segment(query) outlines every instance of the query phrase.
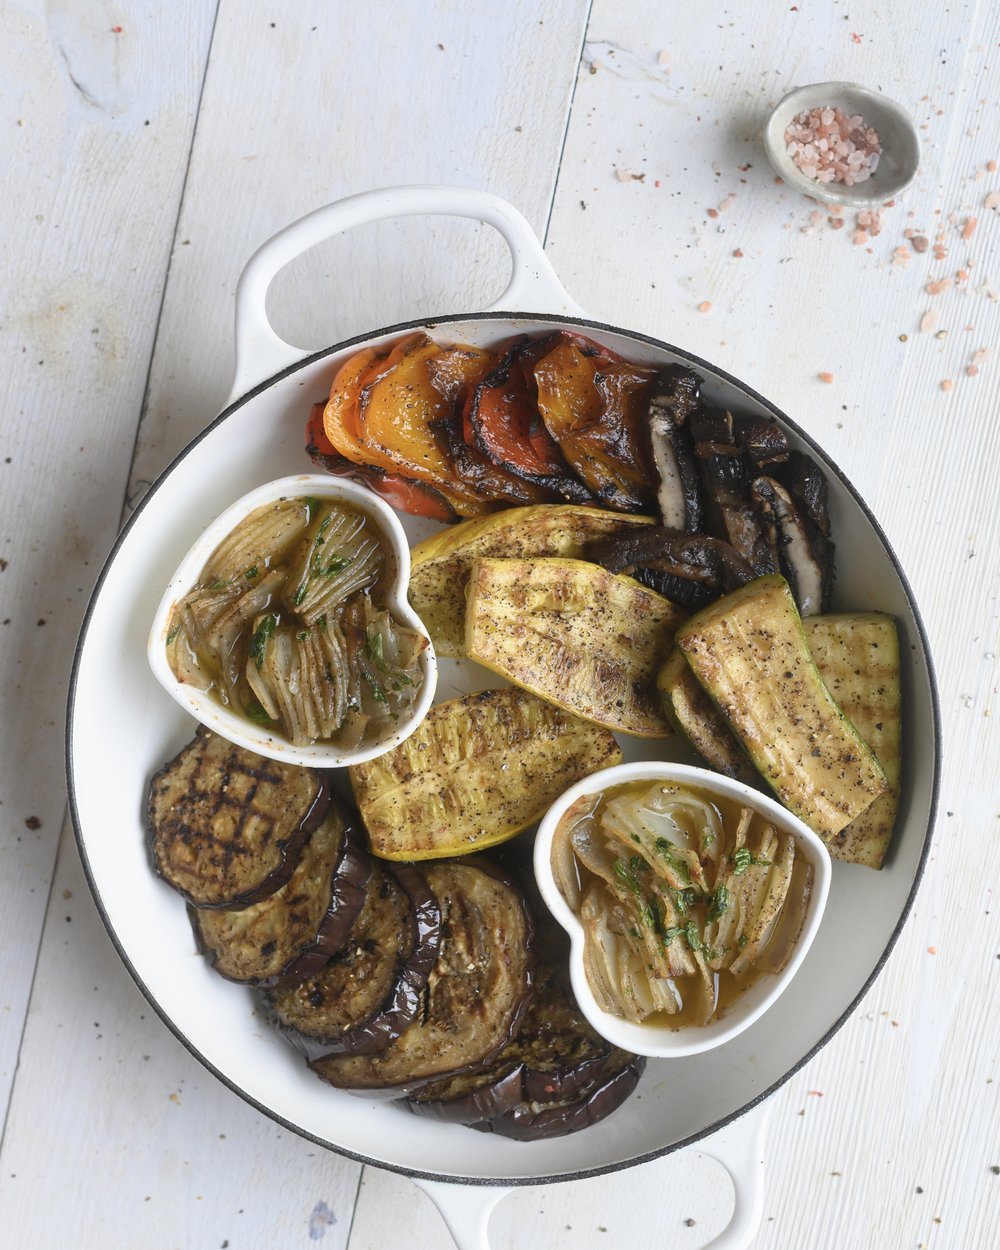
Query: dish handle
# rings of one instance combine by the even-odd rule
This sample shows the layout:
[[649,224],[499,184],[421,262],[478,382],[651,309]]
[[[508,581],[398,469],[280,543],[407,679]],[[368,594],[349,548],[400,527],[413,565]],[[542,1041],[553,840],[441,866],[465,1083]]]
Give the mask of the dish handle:
[[391,218],[419,215],[457,216],[478,220],[498,230],[511,252],[512,270],[506,290],[485,312],[547,312],[583,317],[583,312],[562,288],[537,236],[521,213],[503,199],[485,191],[449,186],[417,185],[374,190],[347,197],[319,208],[284,228],[261,246],[249,260],[238,281],[235,304],[236,364],[230,403],[254,386],[312,353],[287,343],[274,332],[266,313],[266,294],[276,274],[302,253],[333,236],[360,225]]
[[[701,1250],[747,1250],[758,1231],[763,1211],[764,1187],[764,1138],[771,1102],[767,1099],[692,1149],[720,1163],[729,1174],[735,1193],[735,1205],[729,1224]],[[468,1186],[413,1177],[413,1182],[429,1196],[444,1220],[459,1250],[490,1250],[488,1227],[491,1214],[500,1200],[510,1192],[509,1188],[490,1186]]]

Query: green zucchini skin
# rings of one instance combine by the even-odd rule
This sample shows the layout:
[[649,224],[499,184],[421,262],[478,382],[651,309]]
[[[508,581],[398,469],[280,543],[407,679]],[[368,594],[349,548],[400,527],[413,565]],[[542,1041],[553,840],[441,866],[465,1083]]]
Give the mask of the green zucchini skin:
[[825,839],[832,839],[890,788],[883,768],[854,725],[848,720],[825,684],[810,653],[799,614],[787,582],[778,574],[763,575],[698,612],[677,629],[676,642],[699,682],[723,715],[754,765],[783,804]]

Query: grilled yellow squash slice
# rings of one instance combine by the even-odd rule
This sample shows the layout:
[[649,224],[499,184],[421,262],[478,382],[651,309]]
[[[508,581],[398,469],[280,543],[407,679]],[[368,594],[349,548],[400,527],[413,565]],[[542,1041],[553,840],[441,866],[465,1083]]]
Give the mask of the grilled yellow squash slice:
[[348,769],[353,792],[374,854],[389,860],[420,860],[468,853],[505,841],[536,822],[563,790],[588,774],[622,761],[621,751],[612,734],[588,724],[523,691],[509,687],[481,692],[434,706],[416,731],[402,744],[375,759]]
[[411,553],[411,571],[408,592],[411,605],[423,622],[439,655],[461,658],[465,655],[465,623],[466,589],[473,560],[479,557],[528,558],[556,556],[581,557],[589,544],[631,526],[652,524],[652,517],[623,514],[574,505],[537,505],[510,509],[455,525],[415,546]]
[[581,560],[552,558],[535,560],[476,559],[469,577],[466,619],[466,654],[509,680],[594,723],[635,736],[653,738],[671,735],[655,691],[656,674],[672,648],[674,632],[684,614],[666,599],[627,577]]
[[755,766],[785,805],[826,840],[834,837],[890,787],[877,758],[833,698],[813,661],[789,586],[779,574],[760,577],[711,604],[688,619],[677,632],[676,641],[696,677],[722,713]]

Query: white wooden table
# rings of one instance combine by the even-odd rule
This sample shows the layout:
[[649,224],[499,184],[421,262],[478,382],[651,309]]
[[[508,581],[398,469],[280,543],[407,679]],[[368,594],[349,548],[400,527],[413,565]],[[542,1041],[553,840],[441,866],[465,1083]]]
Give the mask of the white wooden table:
[[[885,970],[848,1025],[776,1095],[769,1140],[766,1208],[756,1247],[987,1249],[1000,1244],[997,867],[1000,838],[1000,742],[996,733],[1000,420],[1000,196],[1000,9],[970,0],[919,6],[900,0],[669,4],[656,0],[389,0],[376,6],[306,0],[12,1],[2,9],[0,417],[0,1108],[0,1245],[11,1250],[308,1246],[354,1250],[445,1245],[440,1215],[406,1180],[324,1153],[257,1114],[204,1071],[158,1021],[118,961],[89,896],[66,817],[61,724],[72,648],[91,587],[126,506],[218,409],[230,382],[233,285],[253,247],[289,221],[335,197],[380,185],[439,181],[485,188],[512,200],[537,229],[568,291],[595,316],[676,342],[750,382],[827,447],[873,507],[911,579],[930,634],[940,681],[946,749],[941,808],[931,860],[915,909]],[[313,347],[404,318],[482,307],[502,289],[507,255],[495,236],[469,222],[413,220],[376,225],[326,244],[279,276],[270,304],[278,330]],[[773,180],[757,136],[768,107],[795,84],[841,77],[884,89],[914,113],[926,146],[919,179],[867,243]],[[599,1180],[517,1191],[499,1206],[491,1228],[495,1247],[696,1248],[725,1223],[733,1198],[717,1166],[688,1153]],[[907,230],[928,238],[928,251],[914,252]]]

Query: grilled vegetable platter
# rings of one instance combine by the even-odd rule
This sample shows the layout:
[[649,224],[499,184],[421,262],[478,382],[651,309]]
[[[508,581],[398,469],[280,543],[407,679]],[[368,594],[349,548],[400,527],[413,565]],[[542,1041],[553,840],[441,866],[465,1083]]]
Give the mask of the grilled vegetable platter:
[[[236,398],[149,490],[112,550],[88,612],[74,667],[67,740],[71,803],[84,865],[107,927],[131,973],[171,1030],[222,1080],[265,1113],[312,1140],[362,1160],[435,1179],[527,1183],[586,1175],[646,1160],[707,1135],[776,1088],[838,1029],[884,962],[911,904],[927,853],[938,771],[936,694],[922,626],[906,580],[875,520],[836,466],[796,423],[722,370],[654,339],[565,313],[488,312],[381,330],[305,357],[277,341],[246,290],[240,295],[243,373]],[[836,861],[825,921],[797,976],[771,1011],[718,1052],[647,1064],[607,1044],[582,1021],[567,983],[564,940],[535,895],[529,867],[531,829],[550,803],[578,779],[624,758],[699,762],[768,790],[820,833]],[[350,771],[316,772],[254,757],[197,725],[161,693],[145,662],[146,632],[169,575],[207,524],[260,482],[318,468],[360,480],[399,510],[411,547],[410,601],[439,654],[437,701],[410,739]],[[570,307],[550,275],[509,215],[473,196],[468,210],[508,232],[522,307]],[[272,376],[247,376],[256,350]],[[291,244],[257,262],[276,269]]]

